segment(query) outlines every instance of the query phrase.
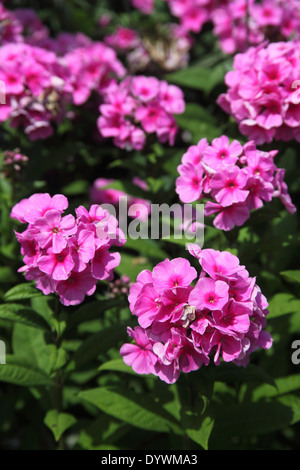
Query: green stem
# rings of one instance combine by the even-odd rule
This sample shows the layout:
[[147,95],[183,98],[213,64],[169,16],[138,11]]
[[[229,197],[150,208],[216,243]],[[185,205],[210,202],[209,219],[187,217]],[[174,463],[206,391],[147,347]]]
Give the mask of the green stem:
[[[62,410],[62,399],[63,385],[63,381],[59,371],[56,371],[55,378],[55,407],[59,414]],[[54,338],[54,343],[58,351],[61,343],[61,335],[59,319],[60,306],[58,297],[56,299],[55,309],[54,312],[54,316],[57,322],[56,326],[56,330]],[[58,441],[58,450],[64,450],[65,446],[63,436],[61,436]]]

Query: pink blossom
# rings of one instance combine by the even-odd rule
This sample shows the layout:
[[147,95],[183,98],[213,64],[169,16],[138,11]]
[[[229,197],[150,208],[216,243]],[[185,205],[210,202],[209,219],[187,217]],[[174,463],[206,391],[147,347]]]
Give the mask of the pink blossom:
[[176,191],[180,196],[181,202],[188,203],[201,199],[202,195],[202,190],[203,182],[203,170],[201,167],[198,171],[194,165],[188,163],[178,166],[178,171],[180,175],[176,181]]
[[189,304],[196,306],[200,310],[204,309],[215,310],[221,310],[228,301],[228,285],[223,281],[215,280],[206,278],[202,278],[198,280],[194,290],[191,293],[189,297]]
[[97,280],[92,276],[88,267],[83,271],[79,272],[71,271],[67,279],[59,281],[56,286],[56,290],[59,296],[61,303],[67,306],[72,305],[77,305],[83,302],[86,296],[91,296],[95,292]]
[[272,336],[265,330],[268,303],[256,283],[256,279],[251,277],[237,257],[228,252],[222,252],[193,246],[189,249],[199,262],[199,272],[192,268],[188,260],[182,258],[168,259],[155,266],[152,271],[144,270],[138,276],[136,282],[131,285],[129,296],[129,306],[133,315],[137,316],[138,324],[135,328],[128,328],[128,335],[133,339],[133,343],[123,344],[120,353],[125,363],[130,366],[139,374],[152,374],[169,384],[175,383],[182,373],[190,373],[210,364],[211,359],[217,366],[222,362],[232,362],[239,366],[247,366],[251,354],[261,348],[268,349],[272,346]]
[[204,149],[203,156],[203,162],[207,164],[210,167],[216,170],[222,168],[227,165],[234,165],[241,154],[243,150],[242,146],[239,142],[235,140],[230,144],[227,136],[221,136],[221,137],[213,139],[212,143]]
[[122,246],[126,241],[114,216],[97,204],[93,204],[88,210],[82,206],[76,207],[76,219],[72,214],[62,215],[68,204],[67,198],[60,194],[52,196],[42,193],[33,195],[21,201],[12,208],[11,216],[22,223],[27,223],[27,227],[23,233],[15,232],[17,239],[21,246],[24,264],[18,271],[23,273],[26,279],[35,281],[36,287],[46,295],[57,292],[60,302],[67,306],[80,304],[87,295],[93,295],[98,280],[112,280],[115,268],[119,265],[121,260],[120,253],[111,251],[113,246]]
[[51,247],[47,249],[46,253],[40,256],[37,262],[37,264],[40,270],[45,273],[56,281],[69,279],[68,278],[71,272],[74,267],[74,262],[70,253],[69,248],[65,248],[58,253],[55,253]]
[[44,216],[35,220],[34,225],[38,232],[36,235],[36,239],[39,244],[41,248],[45,248],[50,245],[53,249],[53,253],[60,253],[67,245],[67,241],[66,236],[74,234],[77,230],[75,223],[75,218],[70,214],[62,218],[60,211],[52,210],[48,210]]
[[97,121],[98,130],[102,136],[106,138],[111,137],[115,145],[120,148],[142,150],[146,144],[148,134],[155,134],[160,142],[174,145],[178,127],[174,118],[174,114],[183,112],[185,107],[184,97],[182,92],[176,85],[169,85],[153,76],[136,75],[134,76],[128,76],[118,85],[114,85],[107,87],[104,97],[104,101],[100,106],[100,115]]
[[288,193],[287,185],[279,183],[279,179],[283,178],[282,171],[274,164],[274,158],[279,151],[273,150],[267,152],[259,150],[253,140],[241,145],[236,139],[230,143],[227,136],[222,136],[213,140],[210,146],[205,138],[196,145],[191,145],[183,155],[180,164],[177,169],[179,174],[176,180],[176,192],[182,202],[187,203],[199,201],[205,198],[204,215],[208,217],[214,216],[213,223],[215,227],[221,230],[228,231],[237,226],[242,226],[251,215],[251,211],[261,209],[265,203],[269,202],[275,197],[279,197],[287,210],[293,212],[295,208]]
[[133,330],[132,328],[128,327],[127,329],[128,335],[134,338],[135,344],[124,344],[121,348],[121,354],[125,363],[129,366],[131,366],[134,371],[139,374],[151,374],[154,370],[154,366],[157,361],[157,356],[153,353],[152,348],[152,343],[147,336],[145,332],[142,328],[138,327]]
[[183,258],[177,258],[173,260],[167,260],[161,262],[154,267],[153,272],[153,284],[156,290],[161,293],[167,290],[171,289],[175,287],[185,287],[189,285],[196,278],[197,274],[195,269],[190,265],[189,261]]
[[210,185],[212,192],[212,194],[216,201],[222,205],[223,207],[230,206],[235,203],[244,202],[249,194],[248,190],[244,189],[246,185],[247,181],[247,177],[246,173],[241,170],[236,166],[234,166],[231,168],[225,169],[221,172],[215,173],[212,177],[210,181]]
[[152,100],[157,97],[159,90],[160,85],[159,81],[156,77],[136,76],[132,78],[131,85],[131,89],[133,96],[142,102],[147,102]]
[[142,13],[147,14],[151,14],[154,8],[154,0],[131,0],[132,6],[140,10]]
[[233,64],[233,70],[226,74],[225,81],[228,88],[227,92],[220,95],[217,101],[221,108],[235,119],[242,134],[246,135],[258,145],[275,140],[299,140],[297,129],[299,122],[299,103],[297,97],[297,88],[293,88],[293,84],[297,83],[300,69],[300,63],[296,52],[298,47],[298,40],[294,39],[293,41],[264,44],[257,47],[252,47],[242,54],[236,54]]

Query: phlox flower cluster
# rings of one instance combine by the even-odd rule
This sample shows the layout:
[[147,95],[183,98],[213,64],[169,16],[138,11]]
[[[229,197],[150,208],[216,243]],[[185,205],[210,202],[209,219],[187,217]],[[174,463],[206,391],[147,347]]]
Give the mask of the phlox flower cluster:
[[100,103],[102,91],[113,81],[124,76],[126,71],[114,50],[100,41],[93,41],[81,33],[74,34],[61,32],[56,38],[50,37],[48,30],[37,17],[34,11],[30,9],[19,9],[11,12],[0,5],[0,19],[2,39],[2,45],[0,49],[0,79],[5,88],[0,90],[4,96],[5,104],[2,97],[0,109],[0,122],[9,121],[10,127],[23,127],[30,140],[49,138],[53,134],[55,126],[62,122],[64,118],[73,119],[75,115],[70,105],[84,105],[94,91]]
[[225,53],[232,54],[245,51],[251,46],[257,45],[266,40],[274,42],[282,40],[288,40],[295,36],[299,38],[300,30],[300,6],[298,1],[292,0],[263,0],[260,2],[253,0],[232,0],[224,2],[219,2],[211,12],[211,21],[213,25],[213,33],[218,39],[221,48]]
[[29,159],[27,156],[22,154],[19,149],[16,149],[12,151],[7,150],[3,152],[3,156],[2,167],[1,169],[3,169],[5,175],[8,176],[12,174],[16,175],[16,174],[20,173],[23,168],[27,163]]
[[100,105],[100,115],[97,122],[99,132],[105,138],[112,138],[115,146],[122,148],[140,150],[144,148],[148,135],[155,135],[160,143],[174,144],[178,127],[174,115],[183,113],[185,108],[185,102],[182,90],[175,85],[171,85],[164,81],[151,76],[137,75],[132,77],[128,76],[118,84],[114,83],[109,86],[104,94],[104,103]]
[[298,40],[288,42],[279,42],[248,49],[245,53],[237,54],[234,59],[233,69],[226,74],[225,81],[228,88],[227,92],[220,95],[217,101],[221,108],[232,116],[238,124],[240,132],[253,140],[258,144],[269,143],[273,140],[279,140],[286,141],[294,139],[300,142],[300,114],[299,79],[300,73],[299,44]]
[[[180,25],[187,31],[194,33],[200,33],[206,24],[211,26],[214,35],[217,39],[222,50],[226,53],[231,54],[244,51],[250,46],[257,45],[265,40],[275,41],[284,40],[288,40],[294,37],[299,38],[300,30],[300,6],[298,0],[264,0],[260,1],[250,0],[165,0],[167,3],[172,15],[178,19]],[[135,6],[143,11],[142,5],[136,5]]]
[[197,145],[190,146],[182,158],[181,163],[178,167],[179,176],[176,181],[176,191],[181,201],[187,203],[205,199],[204,213],[207,217],[216,214],[212,224],[218,229],[228,231],[237,226],[242,226],[250,216],[251,211],[259,209],[266,203],[271,201],[275,197],[279,197],[288,212],[293,213],[297,210],[291,200],[286,183],[284,182],[285,170],[277,167],[274,161],[277,150],[266,152],[258,150],[254,142],[250,141],[243,145],[236,140],[229,142],[228,136],[222,136],[214,139],[210,145],[205,138],[201,139]]
[[26,280],[35,281],[36,287],[46,295],[57,293],[61,303],[67,306],[76,305],[95,292],[98,280],[110,281],[114,274],[114,268],[120,264],[120,253],[111,251],[116,246],[122,246],[125,242],[124,237],[118,226],[117,220],[99,205],[92,205],[88,211],[83,205],[76,208],[76,218],[71,214],[63,214],[68,207],[68,200],[64,195],[58,194],[51,197],[48,193],[36,193],[28,198],[23,199],[12,208],[11,217],[28,226],[23,232],[15,232],[17,239],[21,246],[21,253],[23,257],[24,264],[18,271],[24,273]]
[[0,2],[0,42],[2,46],[8,43],[28,43],[38,45],[37,43],[46,39],[49,38],[49,30],[38,17],[35,11],[30,8],[19,8],[12,10],[10,10],[3,5],[4,2]]
[[53,132],[53,124],[59,123],[66,113],[66,105],[70,100],[72,93],[69,70],[63,63],[59,61],[54,53],[28,44],[22,43],[18,44],[7,44],[0,48],[0,79],[5,85],[5,104],[0,106],[0,123],[9,119],[10,127],[23,127],[25,132],[31,140],[49,137]]
[[150,14],[153,13],[155,0],[130,0],[133,7],[139,9],[142,13],[146,14]]
[[255,277],[250,277],[248,272],[236,256],[226,251],[221,252],[213,249],[201,249],[196,245],[190,245],[189,251],[199,262],[199,272],[184,258],[167,259],[157,264],[152,271],[144,270],[138,276],[136,282],[131,285],[129,297],[130,310],[137,318],[139,326],[132,328],[128,327],[128,333],[133,342],[122,345],[120,353],[125,363],[130,366],[139,374],[153,374],[169,384],[176,382],[180,374],[198,370],[203,365],[207,366],[212,360],[217,366],[222,362],[231,362],[239,366],[247,366],[252,353],[260,348],[269,349],[272,344],[272,336],[265,330],[268,303],[257,284]]
[[62,58],[67,65],[70,72],[73,91],[72,95],[74,104],[79,106],[84,104],[90,97],[93,92],[101,96],[109,85],[115,82],[115,77],[120,78],[125,75],[126,70],[118,58],[115,51],[100,41],[96,41],[85,45],[79,46],[74,49],[67,52]]

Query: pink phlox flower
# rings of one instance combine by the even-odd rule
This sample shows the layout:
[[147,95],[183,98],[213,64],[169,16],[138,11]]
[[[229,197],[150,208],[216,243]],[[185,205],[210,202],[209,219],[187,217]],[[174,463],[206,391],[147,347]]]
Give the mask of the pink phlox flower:
[[225,169],[213,175],[211,179],[210,184],[212,191],[213,196],[218,203],[224,207],[231,206],[232,204],[244,202],[246,199],[249,193],[245,188],[247,181],[247,174],[243,170],[239,170],[237,166],[231,168]]
[[60,211],[52,210],[48,210],[44,216],[35,220],[34,225],[37,228],[38,232],[36,235],[36,239],[41,247],[41,248],[45,248],[49,246],[53,248],[53,253],[60,253],[67,245],[67,241],[66,237],[74,234],[77,230],[77,226],[75,222],[75,218],[70,213],[62,218]]
[[47,274],[51,277],[56,281],[64,280],[68,279],[71,272],[74,267],[74,262],[68,247],[64,248],[60,253],[55,253],[52,247],[49,247],[46,252],[46,253],[40,256],[37,262],[39,269],[43,272]]
[[91,296],[95,292],[96,288],[96,284],[97,280],[91,275],[89,266],[86,269],[80,272],[71,271],[67,279],[66,280],[62,280],[57,283],[56,290],[60,298],[61,303],[67,306],[73,305],[77,305],[83,302],[86,296]]
[[95,255],[95,236],[93,232],[89,230],[87,230],[81,226],[78,230],[76,235],[71,236],[68,242],[72,255],[73,260],[75,264],[73,270],[77,272],[82,272],[86,267],[88,263],[92,260]]
[[157,356],[153,352],[152,347],[153,349],[152,343],[149,339],[145,331],[141,327],[137,327],[133,329],[128,326],[127,331],[129,336],[132,337],[136,344],[123,344],[120,350],[120,353],[123,358],[124,362],[129,366],[131,366],[134,371],[139,374],[149,374],[154,372],[154,367],[157,361]]
[[167,259],[157,264],[153,269],[152,273],[153,285],[158,292],[162,294],[167,290],[178,287],[185,287],[190,285],[193,280],[197,277],[197,273],[196,269],[191,266],[188,260],[184,258],[176,258],[171,260]]
[[209,201],[205,204],[204,213],[207,216],[218,213],[213,222],[215,227],[221,230],[227,231],[231,230],[236,226],[242,226],[250,216],[250,213],[248,207],[241,203],[234,204],[230,206],[225,206],[225,207],[220,204]]
[[189,304],[197,307],[199,310],[208,309],[212,311],[222,309],[228,301],[228,294],[229,288],[227,283],[223,281],[215,280],[205,277],[198,280],[195,287],[189,296]]
[[219,169],[224,167],[224,165],[234,165],[238,158],[241,154],[243,150],[242,145],[237,141],[235,140],[229,144],[229,140],[227,136],[220,136],[222,137],[216,138],[212,141],[211,145],[206,148],[203,153],[203,162],[214,169]]

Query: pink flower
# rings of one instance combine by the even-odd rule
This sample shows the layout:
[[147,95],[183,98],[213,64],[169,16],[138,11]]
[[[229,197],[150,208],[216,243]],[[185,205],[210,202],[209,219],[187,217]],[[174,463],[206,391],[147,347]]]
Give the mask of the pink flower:
[[227,73],[225,77],[225,82],[228,87],[227,92],[220,95],[217,101],[221,108],[235,119],[242,134],[246,135],[258,145],[274,140],[300,140],[296,128],[300,116],[297,103],[297,88],[292,88],[297,81],[300,69],[300,63],[296,51],[298,47],[299,38],[289,42],[279,42],[267,44],[262,44],[257,47],[252,47],[242,54],[237,54],[233,63],[233,70]]
[[[227,136],[222,136],[213,140],[210,146],[206,139],[201,139],[198,145],[191,145],[183,155],[181,162],[177,169],[179,174],[176,180],[176,191],[181,201],[185,203],[200,201],[205,198],[204,215],[208,217],[218,214],[213,219],[214,226],[221,230],[228,231],[237,226],[242,226],[251,215],[251,211],[261,209],[265,203],[269,202],[275,197],[280,197],[287,210],[293,212],[295,208],[288,193],[286,185],[279,184],[278,174],[282,174],[280,169],[274,164],[274,158],[278,152],[274,150],[268,152],[260,151],[253,140],[248,142],[242,146],[238,141],[234,141],[230,144]],[[283,187],[283,192],[278,188]]]
[[52,247],[48,248],[46,253],[39,257],[37,264],[40,270],[45,273],[56,281],[64,280],[68,279],[71,272],[74,267],[74,262],[68,248],[64,248],[60,253],[55,253]]
[[152,348],[152,343],[147,336],[145,332],[142,328],[138,327],[133,330],[132,328],[128,327],[127,329],[128,335],[132,337],[135,341],[135,344],[124,344],[121,348],[120,352],[122,356],[125,363],[129,366],[131,366],[134,371],[139,374],[149,374],[153,372],[155,364],[157,361],[157,356],[153,353]]
[[147,102],[152,100],[157,97],[159,90],[160,85],[159,81],[156,77],[136,76],[132,78],[131,85],[131,89],[133,96],[137,98],[142,102]]
[[152,76],[136,75],[134,76],[127,76],[119,85],[115,84],[107,87],[104,97],[104,102],[99,106],[100,114],[97,121],[97,126],[101,135],[106,138],[110,137],[113,138],[113,143],[118,147],[129,150],[134,149],[139,150],[143,149],[147,142],[147,134],[155,134],[160,142],[174,145],[175,139],[178,129],[174,115],[183,112],[185,107],[184,97],[182,91],[174,85],[170,85]]
[[221,230],[227,231],[232,230],[236,226],[242,226],[250,216],[250,213],[248,207],[242,204],[234,204],[230,206],[225,207],[217,203],[209,201],[205,204],[204,213],[207,216],[217,213],[219,213],[214,220],[214,226]]
[[[181,373],[189,373],[209,364],[211,360],[218,366],[222,361],[234,363],[238,366],[244,366],[249,362],[251,353],[260,348],[269,349],[272,344],[272,336],[265,330],[268,303],[256,283],[255,278],[251,278],[245,267],[241,265],[237,257],[228,252],[222,252],[211,249],[202,250],[195,245],[190,248],[190,253],[198,259],[200,267],[199,273],[193,269],[187,259],[179,258],[163,261],[154,267],[152,271],[144,270],[138,275],[137,280],[130,288],[129,305],[132,314],[137,316],[138,324],[134,329],[128,328],[128,335],[135,341],[121,346],[120,353],[125,363],[133,368],[138,374],[154,374],[166,383],[171,384],[177,381]],[[198,280],[194,286],[196,276]]]
[[235,203],[239,203],[245,201],[250,191],[244,189],[246,185],[247,181],[247,175],[241,170],[236,166],[219,172],[214,174],[210,181],[210,185],[212,192],[213,196],[217,202],[223,206],[223,207],[230,206]]
[[44,216],[36,219],[34,223],[37,230],[36,239],[39,244],[41,248],[45,248],[50,245],[53,249],[53,253],[60,253],[67,245],[66,236],[74,234],[77,230],[75,223],[75,218],[70,214],[66,216],[62,217],[60,211],[52,210],[48,210]]
[[183,258],[177,258],[173,260],[167,260],[161,262],[154,267],[152,277],[153,275],[153,284],[155,288],[158,292],[163,292],[170,289],[178,287],[185,287],[189,285],[196,278],[197,274],[196,270],[190,265],[189,261]]
[[95,254],[95,236],[93,232],[89,230],[87,230],[83,227],[77,231],[76,235],[73,235],[69,240],[69,244],[74,262],[74,266],[73,271],[80,272],[86,269],[87,264],[94,258]]
[[242,145],[236,140],[229,144],[229,140],[227,136],[221,136],[220,138],[216,138],[212,141],[211,146],[207,146],[203,153],[203,162],[207,164],[210,167],[216,170],[223,168],[227,165],[234,165],[241,154],[243,150]]
[[23,199],[12,208],[10,216],[13,218],[18,220],[22,223],[28,222],[29,223],[34,223],[36,219],[45,215],[47,211],[52,209],[57,211],[64,212],[68,207],[68,202],[67,198],[63,195],[57,194],[52,197],[47,193],[35,193],[27,199]]
[[57,283],[56,290],[60,298],[61,303],[67,306],[72,305],[77,305],[83,302],[86,296],[90,296],[95,292],[97,280],[90,274],[90,270],[91,269],[87,268],[83,271],[79,272],[71,271],[66,280],[61,280]]
[[28,223],[27,227],[23,233],[16,233],[16,237],[21,246],[24,264],[18,271],[24,273],[26,279],[35,281],[36,287],[46,295],[57,293],[62,304],[67,305],[76,305],[84,301],[85,296],[94,294],[98,280],[112,280],[115,268],[119,265],[121,260],[120,253],[110,251],[114,245],[122,246],[126,241],[118,226],[118,222],[115,217],[96,204],[92,205],[89,210],[82,206],[76,207],[76,218],[69,214],[62,217],[62,213],[68,205],[68,199],[61,195],[56,195],[51,198],[48,194],[36,194],[19,202],[11,211],[12,216],[22,223]]
[[131,0],[132,5],[136,8],[140,10],[142,13],[146,14],[150,14],[153,12],[154,6],[154,0]]
[[189,203],[201,199],[202,195],[202,184],[203,169],[201,168],[198,170],[193,164],[187,163],[183,165],[179,165],[178,170],[180,175],[176,181],[176,191],[180,196],[181,201],[185,203]]
[[161,106],[169,113],[174,114],[181,114],[185,111],[185,106],[184,95],[181,89],[174,85],[170,85],[165,81],[161,81],[159,87],[159,98]]
[[194,290],[191,293],[189,297],[189,304],[196,306],[200,310],[204,309],[215,310],[221,310],[228,301],[228,292],[229,286],[223,281],[216,280],[205,278],[201,278],[197,283]]
[[120,264],[121,258],[119,253],[111,253],[108,248],[103,247],[99,247],[101,248],[96,249],[95,254],[91,262],[91,273],[96,279],[103,280],[110,280],[113,278],[113,274],[114,268]]

